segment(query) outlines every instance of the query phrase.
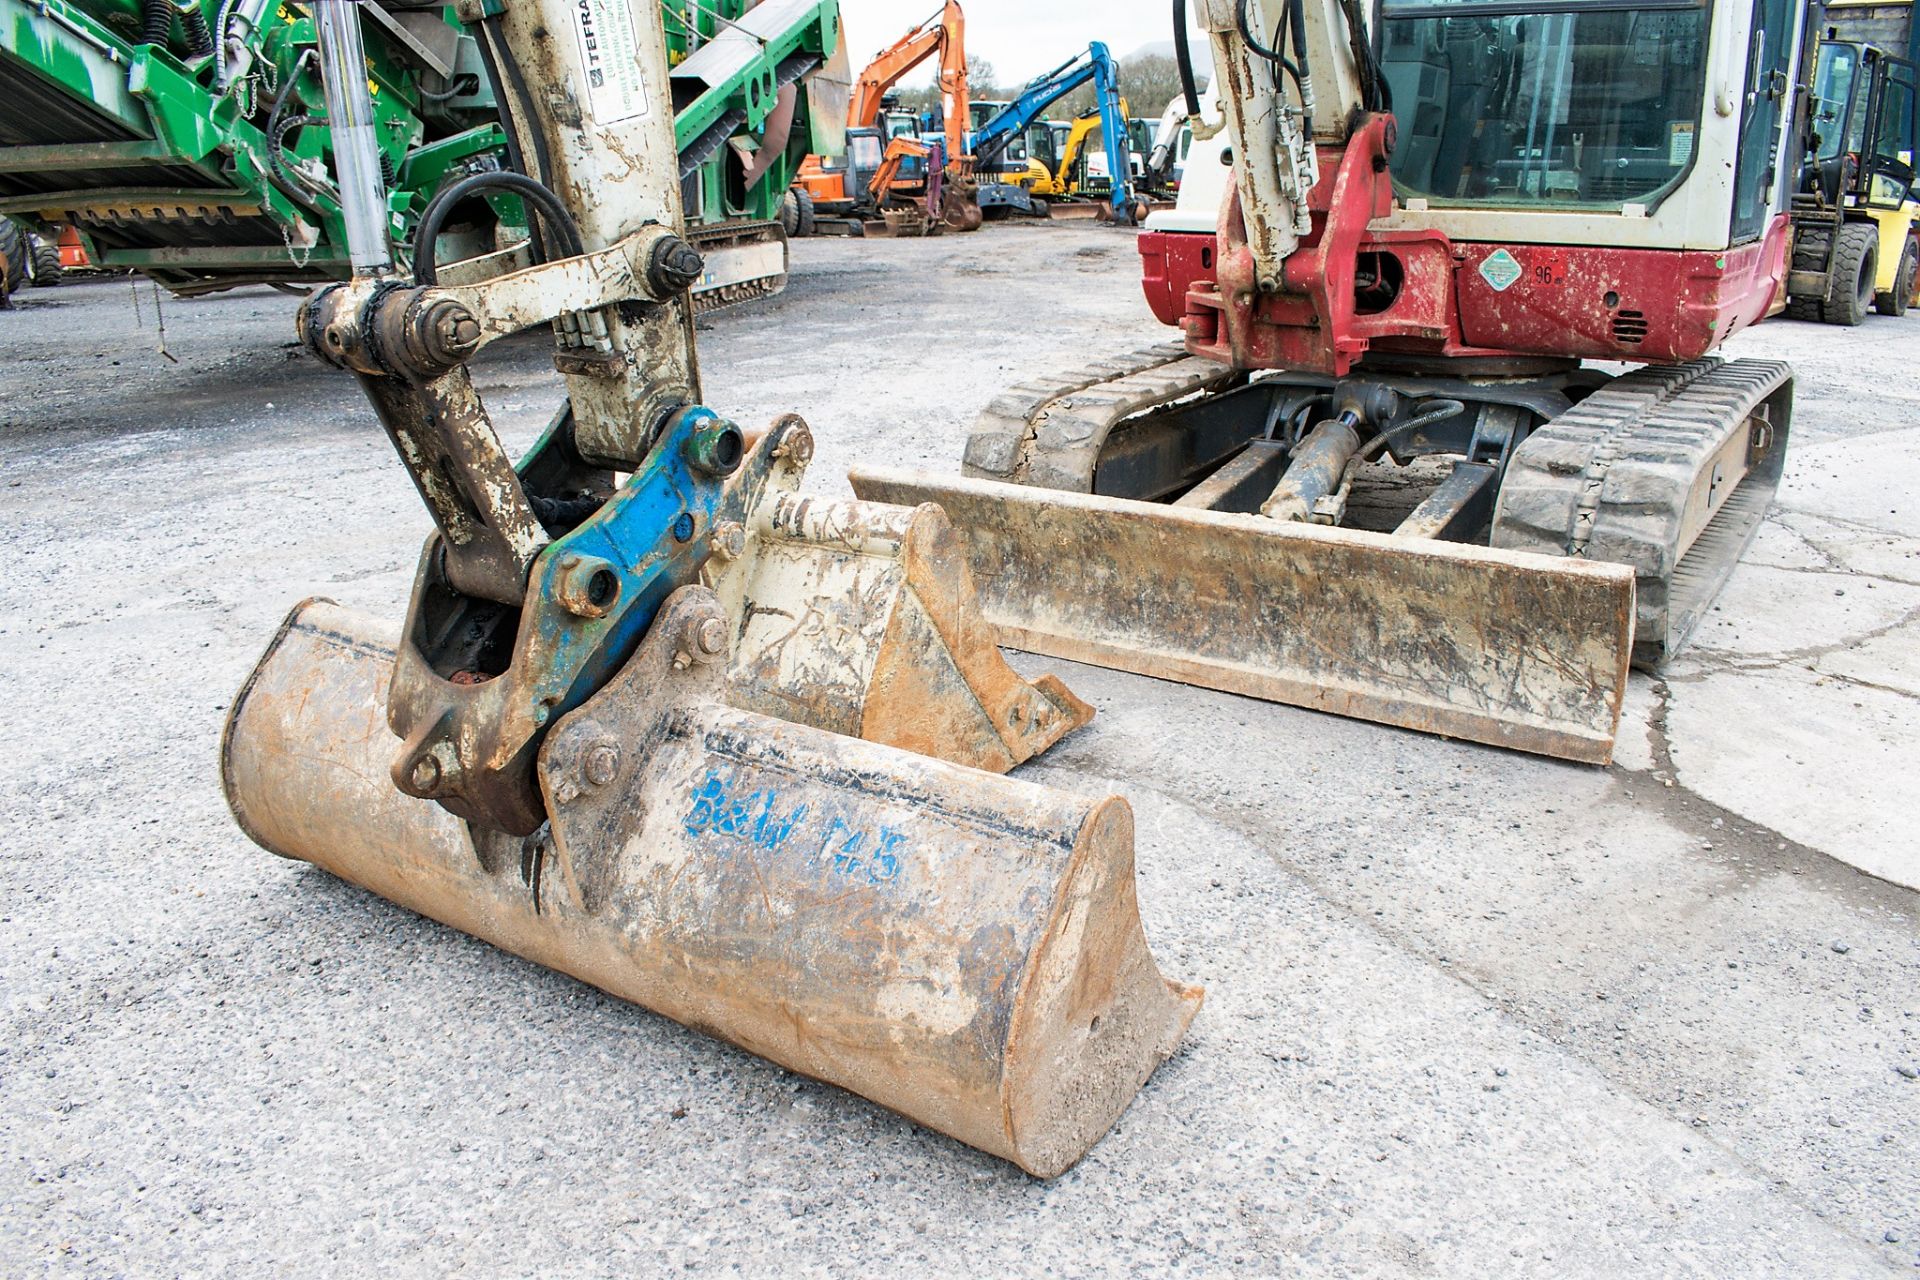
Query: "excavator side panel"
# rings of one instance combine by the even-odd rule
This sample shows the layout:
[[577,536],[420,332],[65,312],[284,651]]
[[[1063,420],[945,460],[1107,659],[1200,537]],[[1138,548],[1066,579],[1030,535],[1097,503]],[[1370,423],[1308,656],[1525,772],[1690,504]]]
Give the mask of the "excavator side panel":
[[850,474],[856,494],[879,502],[940,504],[962,534],[985,615],[1011,647],[1449,736],[1596,764],[1610,759],[1624,693],[1634,620],[1634,573],[1625,566],[1487,549],[909,471],[872,468]]

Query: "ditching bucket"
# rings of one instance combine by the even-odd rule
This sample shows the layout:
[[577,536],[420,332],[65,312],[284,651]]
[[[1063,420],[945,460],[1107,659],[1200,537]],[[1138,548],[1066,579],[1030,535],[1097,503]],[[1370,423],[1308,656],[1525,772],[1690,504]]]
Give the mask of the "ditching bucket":
[[1634,572],[1627,566],[1492,549],[899,469],[860,468],[849,475],[859,497],[890,503],[939,503],[966,547],[982,612],[1013,648],[1484,743],[1595,764],[1610,760],[1627,679],[1634,618]]
[[737,628],[728,700],[738,707],[993,772],[1006,772],[1092,720],[1093,710],[1050,674],[1028,683],[1005,662],[995,630],[981,617],[964,551],[943,512],[931,505],[911,508],[777,492],[760,500],[747,522],[746,549],[712,584]]
[[372,623],[329,602],[307,602],[289,617],[234,705],[223,743],[224,788],[241,827],[267,850],[314,863],[383,897],[803,1073],[839,1085],[1044,1178],[1068,1169],[1099,1139],[1185,1032],[1202,993],[1161,978],[1139,924],[1129,808],[1121,798],[1089,799],[735,708],[724,701],[731,624],[713,592],[689,586],[669,598],[637,653],[608,685],[557,724],[540,751],[539,778],[551,825],[523,841],[479,830],[392,787],[385,697],[394,649]]

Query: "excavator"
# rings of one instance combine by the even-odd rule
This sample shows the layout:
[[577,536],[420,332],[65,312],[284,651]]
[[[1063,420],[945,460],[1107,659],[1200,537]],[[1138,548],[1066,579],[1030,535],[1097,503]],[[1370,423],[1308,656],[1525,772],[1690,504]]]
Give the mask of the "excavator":
[[1224,130],[1202,115],[1179,2],[1175,44],[1194,140],[1176,210],[1154,216],[1139,241],[1150,308],[1181,340],[1023,380],[991,400],[965,444],[962,475],[863,467],[850,478],[863,499],[939,503],[962,532],[986,614],[1012,647],[1578,762],[1610,759],[1630,665],[1654,667],[1683,643],[1737,563],[1776,490],[1787,449],[1794,381],[1784,362],[1715,357],[1722,343],[1766,315],[1785,272],[1796,75],[1807,21],[1799,0],[1444,4],[1417,0],[1202,0]]
[[[1047,216],[1050,207],[1019,179],[1027,176],[1030,167],[1025,157],[1011,155],[1052,105],[1086,84],[1094,85],[1095,108],[1111,175],[1100,195],[1117,225],[1133,226],[1146,215],[1143,206],[1135,198],[1130,178],[1126,106],[1117,89],[1117,66],[1104,43],[1095,41],[1088,49],[1028,83],[1017,97],[975,129],[967,140],[977,184],[976,202],[983,211]],[[1064,160],[1055,182],[1070,182]]]
[[[967,129],[970,114],[963,11],[957,0],[946,0],[941,9],[878,54],[857,78],[848,110],[845,157],[810,156],[800,169],[794,187],[802,233],[830,219],[852,231],[892,209],[919,204],[939,223],[959,231],[977,230],[983,221],[974,193]],[[916,66],[938,57],[944,140],[940,155],[918,138],[917,123],[904,121],[895,129],[885,109],[893,87]]]
[[[230,709],[220,752],[224,790],[239,826],[254,842],[809,1076],[836,1084],[1045,1179],[1070,1168],[1107,1130],[1183,1036],[1203,993],[1161,976],[1141,930],[1128,804],[1001,776],[1089,721],[1093,710],[1051,675],[1028,681],[1009,667],[979,609],[959,542],[939,508],[831,499],[800,491],[814,436],[797,415],[750,433],[703,401],[691,292],[705,268],[687,233],[662,24],[619,0],[462,0],[460,20],[486,25],[521,166],[474,176],[472,194],[514,193],[539,221],[545,261],[470,283],[404,274],[389,238],[377,126],[354,3],[318,0],[315,33],[350,236],[353,275],[306,298],[295,325],[314,356],[356,379],[433,519],[401,626],[315,598],[294,607]],[[518,461],[509,457],[475,388],[470,362],[495,339],[545,325],[564,395],[545,435]]]

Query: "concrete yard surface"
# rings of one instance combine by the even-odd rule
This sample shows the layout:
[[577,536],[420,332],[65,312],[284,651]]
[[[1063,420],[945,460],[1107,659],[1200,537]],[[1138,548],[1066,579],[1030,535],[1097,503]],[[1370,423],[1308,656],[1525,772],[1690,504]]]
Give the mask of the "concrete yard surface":
[[[118,280],[27,291],[0,319],[0,656],[5,704],[0,780],[0,1271],[10,1275],[245,1275],[1636,1276],[1912,1276],[1920,1242],[1920,315],[1842,330],[1775,320],[1735,339],[1731,353],[1788,358],[1799,372],[1792,450],[1778,506],[1696,641],[1655,679],[1636,674],[1615,764],[1578,767],[1102,670],[1016,656],[1024,672],[1057,671],[1099,716],[1020,774],[1134,804],[1144,924],[1163,971],[1209,989],[1190,1036],[1083,1164],[1051,1183],[251,846],[225,810],[215,757],[224,711],[290,605],[317,594],[400,619],[428,518],[356,386],[293,345],[293,300],[263,289],[179,302]],[[1140,298],[1131,235],[1088,223],[906,241],[800,241],[788,293],[702,322],[707,402],[750,426],[799,410],[819,438],[808,488],[839,495],[856,460],[955,469],[967,425],[1001,386],[1163,338]],[[537,333],[486,354],[475,375],[510,447],[525,449],[554,407],[559,386]]]

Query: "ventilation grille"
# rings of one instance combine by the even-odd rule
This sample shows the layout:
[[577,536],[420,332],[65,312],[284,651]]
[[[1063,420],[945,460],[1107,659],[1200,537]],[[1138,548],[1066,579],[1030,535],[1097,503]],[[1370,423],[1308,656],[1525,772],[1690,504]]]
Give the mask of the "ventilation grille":
[[1643,312],[1636,310],[1622,310],[1615,313],[1612,324],[1612,333],[1615,341],[1623,344],[1636,345],[1644,341],[1648,332],[1648,324]]

